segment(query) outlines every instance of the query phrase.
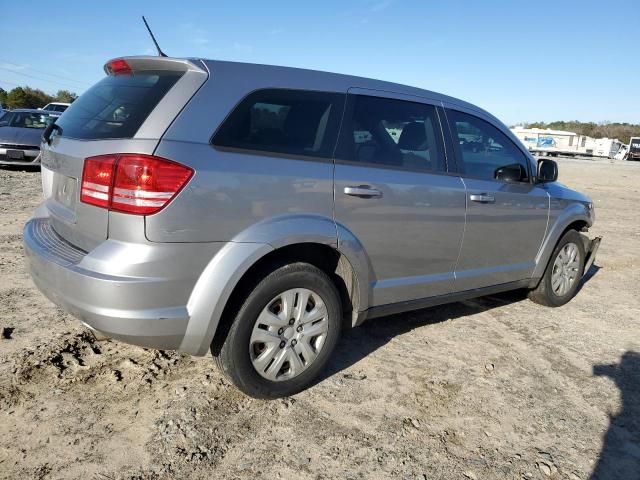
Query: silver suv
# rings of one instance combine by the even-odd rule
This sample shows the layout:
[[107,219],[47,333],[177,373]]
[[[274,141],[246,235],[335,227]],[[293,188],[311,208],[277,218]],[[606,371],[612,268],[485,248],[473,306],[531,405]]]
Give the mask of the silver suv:
[[365,319],[523,287],[535,302],[557,307],[572,299],[599,243],[580,234],[595,222],[591,199],[556,182],[557,166],[551,159],[537,162],[498,119],[471,104],[428,91],[375,80],[290,68],[194,59],[128,56],[105,64],[106,76],[77,100],[42,135],[42,178],[45,199],[23,230],[32,279],[46,296],[101,334],[138,345],[204,355],[210,349],[223,373],[246,394],[267,399],[292,394],[310,385],[329,361],[344,325],[357,326]]

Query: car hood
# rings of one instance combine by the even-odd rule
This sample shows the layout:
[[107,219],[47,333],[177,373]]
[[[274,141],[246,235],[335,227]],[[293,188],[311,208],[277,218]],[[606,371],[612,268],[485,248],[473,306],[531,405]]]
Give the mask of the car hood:
[[44,130],[36,128],[6,127],[0,127],[0,143],[34,146],[39,146],[41,141],[41,136]]

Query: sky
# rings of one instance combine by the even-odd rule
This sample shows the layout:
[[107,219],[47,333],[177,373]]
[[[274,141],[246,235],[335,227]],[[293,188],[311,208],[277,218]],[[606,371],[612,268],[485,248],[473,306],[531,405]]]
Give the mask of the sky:
[[156,53],[140,17],[145,14],[162,48],[171,57],[198,57],[309,68],[374,78],[415,86],[464,99],[490,111],[506,123],[564,120],[627,122],[640,123],[640,64],[638,60],[640,0],[543,0],[526,2],[513,0],[399,0],[245,1],[241,0],[121,1],[94,2],[89,0],[59,2],[0,0],[2,42],[0,49],[0,87],[8,90],[22,84],[53,93],[62,88],[80,93],[104,76],[102,65],[113,57]]

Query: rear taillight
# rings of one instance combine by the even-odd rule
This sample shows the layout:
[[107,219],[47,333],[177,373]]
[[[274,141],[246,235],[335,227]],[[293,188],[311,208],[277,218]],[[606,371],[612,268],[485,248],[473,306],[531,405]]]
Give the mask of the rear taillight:
[[159,157],[140,154],[116,154],[85,158],[81,189],[81,202],[112,210],[131,214],[148,215],[156,213],[167,205],[187,183],[193,174],[193,170],[180,164]]
[[81,192],[81,201],[90,204],[105,208],[109,208],[115,163],[117,157],[114,155],[104,155],[85,159],[82,179]]

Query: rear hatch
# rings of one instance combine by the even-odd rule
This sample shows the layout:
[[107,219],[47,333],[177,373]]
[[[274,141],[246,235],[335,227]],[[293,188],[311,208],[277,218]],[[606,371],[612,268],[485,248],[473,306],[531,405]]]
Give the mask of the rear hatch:
[[41,153],[43,190],[54,230],[69,242],[86,251],[90,251],[109,236],[109,209],[80,202],[80,188],[85,158],[120,153],[153,154],[160,139],[170,124],[208,76],[202,62],[158,57],[127,57],[108,62],[105,66],[107,76],[80,96],[62,115],[56,122],[57,128],[52,132],[48,143],[43,141]]

